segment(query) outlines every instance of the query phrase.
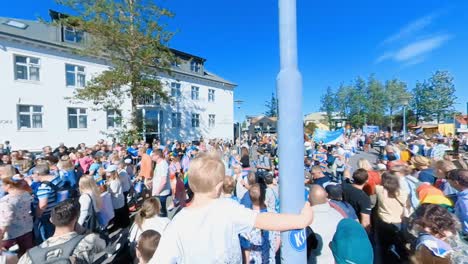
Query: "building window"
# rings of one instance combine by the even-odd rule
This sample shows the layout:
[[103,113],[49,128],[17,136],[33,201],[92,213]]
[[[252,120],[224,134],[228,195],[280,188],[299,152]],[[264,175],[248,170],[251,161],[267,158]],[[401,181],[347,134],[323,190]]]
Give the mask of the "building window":
[[210,114],[209,117],[209,127],[211,127],[211,128],[215,127],[215,116],[214,114]]
[[65,65],[66,73],[66,86],[77,87],[84,87],[85,85],[85,81],[86,77],[85,72],[85,68],[82,66],[67,64]]
[[191,88],[191,96],[192,100],[199,100],[199,87],[193,86]]
[[181,97],[181,85],[180,83],[172,82],[171,85],[171,96],[174,97]]
[[42,128],[42,124],[43,108],[42,106],[34,105],[18,105],[18,115],[19,121],[18,126],[20,129],[27,128]]
[[200,115],[198,114],[192,114],[192,127],[194,128],[198,128],[200,125]]
[[107,127],[110,128],[116,128],[121,126],[121,122],[122,118],[121,113],[119,110],[118,110],[111,109],[107,110]]
[[69,129],[78,129],[76,128],[82,129],[87,128],[87,112],[85,108],[68,108],[68,125]]
[[39,81],[40,79],[40,59],[32,57],[23,56],[15,55],[15,79],[18,80],[24,80]]
[[194,72],[198,73],[200,71],[200,67],[201,68],[199,63],[193,60],[192,60],[190,64],[191,68],[191,71]]
[[63,40],[66,42],[77,43],[81,43],[83,39],[83,31],[77,29],[73,27],[65,26],[63,29]]
[[210,102],[214,102],[215,100],[215,90],[213,89],[209,89],[208,92],[208,101]]
[[181,126],[181,113],[177,112],[173,112],[175,113],[172,113],[172,128],[180,128]]

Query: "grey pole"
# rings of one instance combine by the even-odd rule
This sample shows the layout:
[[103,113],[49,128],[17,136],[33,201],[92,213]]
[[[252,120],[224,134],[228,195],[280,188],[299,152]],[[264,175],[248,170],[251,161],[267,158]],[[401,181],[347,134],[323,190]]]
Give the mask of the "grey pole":
[[403,138],[405,142],[406,140],[407,131],[406,126],[406,105],[404,105],[403,108]]
[[[280,47],[280,71],[277,77],[277,88],[279,115],[278,124],[278,128],[280,172],[280,211],[283,213],[300,213],[304,203],[303,141],[302,100],[302,80],[301,75],[298,69],[296,15],[296,0],[279,0],[279,25]],[[298,231],[283,232],[281,235],[282,244],[281,251],[281,263],[299,264],[306,263],[306,239],[304,230],[296,230]]]

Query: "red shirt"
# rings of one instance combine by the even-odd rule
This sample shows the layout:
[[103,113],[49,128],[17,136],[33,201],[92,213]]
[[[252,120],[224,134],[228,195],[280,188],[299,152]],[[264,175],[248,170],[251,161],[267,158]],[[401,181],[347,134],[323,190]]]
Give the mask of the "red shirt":
[[364,187],[363,190],[366,194],[370,195],[374,195],[375,193],[375,186],[381,184],[381,178],[378,172],[376,171],[368,171],[368,181]]

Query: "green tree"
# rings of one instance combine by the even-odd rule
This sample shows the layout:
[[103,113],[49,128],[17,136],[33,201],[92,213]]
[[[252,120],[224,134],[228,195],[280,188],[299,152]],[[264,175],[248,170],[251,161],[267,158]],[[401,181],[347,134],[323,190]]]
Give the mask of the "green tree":
[[81,55],[91,56],[105,60],[109,65],[109,69],[94,77],[81,89],[76,89],[72,99],[76,101],[91,101],[98,107],[104,109],[108,108],[120,109],[125,99],[131,98],[132,114],[132,123],[134,128],[140,126],[137,110],[138,99],[147,96],[156,96],[167,102],[168,97],[163,89],[163,85],[157,77],[162,73],[170,73],[170,65],[176,60],[167,45],[174,34],[166,30],[165,20],[174,16],[171,12],[155,5],[153,1],[137,0],[122,0],[118,1],[110,0],[57,0],[58,3],[72,10],[75,15],[71,16],[60,16],[56,23],[61,25],[70,26],[82,31],[87,35],[85,45],[75,50]]
[[333,116],[336,109],[336,103],[335,94],[330,86],[327,89],[326,93],[321,97],[321,104],[320,111],[322,111],[326,113],[327,122],[330,129],[334,128],[333,127]]
[[278,106],[277,99],[274,93],[273,92],[270,100],[265,102],[265,106],[267,109],[265,113],[264,114],[269,117],[277,117],[278,113]]
[[376,79],[373,74],[368,77],[366,92],[366,106],[368,119],[367,122],[373,125],[382,125],[384,120],[385,110],[385,92],[384,87],[380,81]]
[[390,118],[390,129],[393,133],[393,119],[395,112],[399,110],[402,107],[405,100],[409,100],[411,95],[407,91],[407,84],[397,79],[393,79],[385,82],[385,90],[386,110],[388,111]]
[[415,88],[412,91],[412,98],[410,104],[411,109],[415,117],[416,126],[422,120],[426,120],[431,119],[431,89],[426,81],[421,82],[417,81]]
[[453,83],[453,78],[451,74],[447,71],[436,71],[428,81],[430,96],[431,99],[429,104],[431,113],[435,118],[438,124],[441,119],[453,113],[453,106],[457,98],[455,95],[455,87]]
[[353,88],[354,87],[341,84],[337,91],[335,95],[336,106],[336,110],[340,113],[340,116],[349,121],[351,116],[351,96],[353,92]]
[[350,117],[349,121],[353,127],[362,127],[367,121],[367,113],[366,104],[367,106],[366,97],[366,82],[362,77],[358,77],[355,81],[354,85],[349,94],[350,98],[349,102],[350,106]]

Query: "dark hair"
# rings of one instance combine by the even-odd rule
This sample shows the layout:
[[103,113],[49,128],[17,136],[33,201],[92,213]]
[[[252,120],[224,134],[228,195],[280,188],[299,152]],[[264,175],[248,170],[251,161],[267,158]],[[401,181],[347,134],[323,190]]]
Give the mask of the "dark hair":
[[437,235],[441,237],[445,237],[446,236],[445,232],[449,231],[456,235],[457,227],[457,222],[447,209],[439,205],[433,204],[421,204],[416,210],[413,215],[414,218],[411,220],[410,224],[414,227],[418,226],[421,229],[427,230],[433,235]]
[[142,233],[141,234],[138,240],[137,249],[140,253],[141,257],[145,262],[149,262],[149,261],[153,256],[158,246],[161,236],[157,231],[151,230],[147,230]]
[[52,223],[56,226],[61,227],[69,225],[73,221],[78,219],[80,211],[80,205],[77,199],[68,199],[64,201],[55,206],[52,210],[51,215],[51,219]]
[[249,195],[252,202],[252,204],[258,205],[261,207],[265,207],[265,191],[261,188],[260,184],[255,184],[249,187]]
[[255,184],[257,182],[256,180],[256,176],[254,172],[252,171],[250,171],[247,178],[248,184],[251,185]]
[[44,157],[44,160],[48,161],[50,165],[51,164],[56,164],[60,161],[59,160],[56,156],[52,155],[46,155],[48,156]]
[[468,187],[468,170],[462,169],[456,169],[449,171],[447,175],[447,179],[455,181],[460,185],[463,187]]
[[271,173],[267,173],[264,177],[265,183],[268,184],[272,184],[274,179],[273,175]]
[[223,180],[223,192],[226,194],[232,194],[235,188],[236,184],[235,180],[230,176],[225,176]]
[[352,178],[353,178],[355,184],[360,185],[362,185],[366,183],[368,179],[368,172],[364,169],[357,169],[353,174]]
[[388,196],[391,198],[396,198],[397,195],[399,191],[400,187],[398,176],[395,175],[388,172],[384,172],[382,175],[382,179],[381,184],[386,191],[388,192]]

